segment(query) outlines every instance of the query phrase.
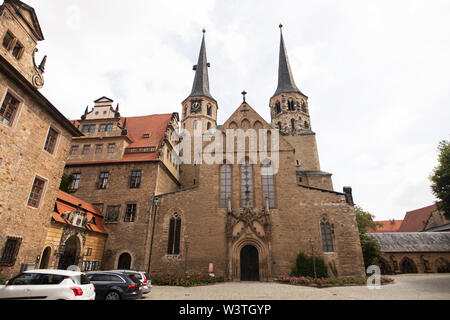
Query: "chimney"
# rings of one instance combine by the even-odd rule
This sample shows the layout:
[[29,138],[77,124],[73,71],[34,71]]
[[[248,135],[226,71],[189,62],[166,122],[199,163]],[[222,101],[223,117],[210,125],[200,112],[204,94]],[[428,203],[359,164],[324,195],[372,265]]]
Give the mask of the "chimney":
[[352,188],[350,186],[347,186],[343,187],[343,192],[344,192],[347,204],[354,206],[353,198],[352,193]]

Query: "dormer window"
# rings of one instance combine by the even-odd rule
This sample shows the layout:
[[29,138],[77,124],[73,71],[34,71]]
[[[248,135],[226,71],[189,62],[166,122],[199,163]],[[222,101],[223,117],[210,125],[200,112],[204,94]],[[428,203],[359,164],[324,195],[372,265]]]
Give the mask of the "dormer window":
[[99,132],[111,132],[113,128],[113,125],[111,124],[101,124],[99,127]]
[[2,43],[4,48],[9,51],[12,48],[15,38],[9,31],[7,31],[3,39],[3,41]]

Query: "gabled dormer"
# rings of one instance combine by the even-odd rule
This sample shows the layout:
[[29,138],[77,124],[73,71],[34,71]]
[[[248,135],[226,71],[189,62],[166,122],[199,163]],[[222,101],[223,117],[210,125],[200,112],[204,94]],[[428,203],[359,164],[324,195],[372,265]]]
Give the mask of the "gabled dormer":
[[45,69],[46,57],[43,58],[39,65],[35,63],[35,52],[38,51],[36,47],[38,42],[44,40],[44,38],[34,9],[28,5],[18,0],[5,0],[0,7],[0,53],[9,63],[37,88],[42,88],[44,83],[43,74]]

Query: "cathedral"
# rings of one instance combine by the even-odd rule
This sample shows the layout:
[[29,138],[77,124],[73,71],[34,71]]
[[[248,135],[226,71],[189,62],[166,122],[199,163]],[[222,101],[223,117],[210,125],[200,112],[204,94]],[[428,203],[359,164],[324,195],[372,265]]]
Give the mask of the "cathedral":
[[[96,100],[91,111],[88,106],[80,120],[73,120],[74,125],[83,132],[84,136],[74,138],[64,173],[74,177],[71,188],[76,196],[95,205],[103,212],[108,235],[101,269],[128,268],[144,270],[150,273],[171,273],[182,274],[188,271],[211,273],[231,281],[249,280],[268,281],[290,273],[300,252],[322,257],[328,267],[330,276],[364,276],[364,266],[350,187],[345,187],[343,192],[334,191],[330,172],[321,171],[316,141],[309,113],[308,97],[300,91],[295,82],[290,66],[282,32],[280,42],[278,85],[269,102],[271,122],[267,122],[245,100],[245,91],[243,102],[223,124],[217,124],[218,103],[210,91],[204,30],[191,93],[182,103],[181,120],[177,113],[132,117],[121,117],[118,104],[114,107],[112,99],[105,97]],[[271,158],[254,157],[250,145],[252,132],[265,131],[268,136],[254,135],[258,146],[264,138],[268,142],[266,151],[273,153]],[[208,163],[199,155],[208,150],[225,156],[223,160]],[[238,150],[236,138],[228,136],[236,132],[244,133],[244,150]],[[267,169],[273,166],[275,146],[277,167],[268,174]],[[228,143],[212,145],[220,137]],[[180,136],[185,139],[184,148],[180,150]],[[182,161],[189,153],[191,161]]]
[[[301,252],[322,257],[328,267],[330,276],[364,276],[364,266],[350,187],[345,187],[343,193],[334,191],[330,173],[321,170],[315,136],[312,129],[307,96],[296,86],[290,66],[280,24],[280,43],[278,85],[269,102],[272,122],[267,123],[245,100],[245,91],[243,102],[223,124],[217,125],[217,112],[218,106],[209,89],[208,69],[209,65],[206,55],[205,34],[203,37],[192,90],[190,94],[182,103],[181,127],[195,136],[195,131],[200,127],[204,135],[218,130],[225,140],[227,135],[234,130],[279,130],[278,153],[278,169],[271,174],[263,173],[269,162],[259,158],[252,162],[249,147],[241,156],[227,143],[221,150],[227,156],[223,163],[197,164],[194,154],[193,164],[181,164],[180,169],[181,189],[154,196],[151,249],[149,269],[152,273],[165,272],[181,273],[186,270],[211,271],[233,281],[245,280],[270,281],[282,274],[290,274],[297,256]],[[204,142],[203,150],[208,149],[208,142]]]

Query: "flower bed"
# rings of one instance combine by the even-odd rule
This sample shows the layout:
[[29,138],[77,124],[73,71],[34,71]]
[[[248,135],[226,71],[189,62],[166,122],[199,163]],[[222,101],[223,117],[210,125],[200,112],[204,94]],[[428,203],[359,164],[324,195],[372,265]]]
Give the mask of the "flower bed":
[[218,277],[212,276],[208,274],[207,275],[195,272],[188,272],[185,276],[181,274],[151,274],[152,285],[163,286],[183,286],[187,287],[196,286],[206,285],[223,282],[225,281],[222,277]]
[[[321,288],[325,287],[346,286],[362,286],[367,284],[367,278],[333,278],[335,279],[327,278],[318,278],[304,277],[284,276],[280,276],[278,279],[279,282],[293,285],[308,286]],[[381,285],[392,283],[394,279],[383,276],[380,277]]]

